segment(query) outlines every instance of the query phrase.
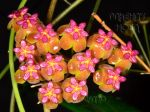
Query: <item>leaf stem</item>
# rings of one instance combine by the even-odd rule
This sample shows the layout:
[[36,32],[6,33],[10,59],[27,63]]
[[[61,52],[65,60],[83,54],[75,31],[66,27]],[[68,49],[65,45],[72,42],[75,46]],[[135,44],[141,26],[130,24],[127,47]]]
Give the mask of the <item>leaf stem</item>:
[[27,0],[22,0],[18,7],[19,10],[21,8],[24,7],[25,3],[26,5]]
[[16,112],[13,110],[15,110],[14,106],[15,108],[15,99],[14,92],[12,91],[10,104],[10,112]]
[[147,51],[149,59],[150,59],[150,46],[147,33],[146,24],[142,24],[142,26],[143,30],[146,43]]
[[54,13],[57,2],[57,0],[51,0],[48,11],[47,16],[47,23],[51,22],[53,16],[53,12]]
[[12,84],[13,89],[17,104],[20,112],[25,112],[22,102],[22,100],[21,100],[18,88],[17,84],[14,77],[15,70],[14,69],[13,55],[13,51],[14,39],[14,33],[15,35],[14,29],[11,29],[10,35],[9,46],[9,60],[10,72]]
[[76,1],[71,4],[73,5],[71,5],[60,14],[52,21],[52,24],[56,24],[57,23],[66,15],[73,9],[77,6],[82,2],[85,0],[76,0]]
[[142,45],[137,34],[133,25],[130,25],[130,28],[134,35],[141,50],[146,61],[149,66],[150,66],[150,62],[148,58]]
[[[0,81],[2,79],[9,69],[9,65],[8,63],[2,71],[1,70],[0,77]],[[15,56],[14,58],[14,62],[15,62],[17,58]]]
[[[108,31],[112,31],[112,29],[111,29],[106,25],[104,21],[102,21],[102,20],[96,13],[92,13],[92,15],[104,28]],[[144,62],[140,57],[136,56],[137,61],[149,72],[150,72],[150,69]],[[119,42],[123,45],[127,45],[126,44],[114,31],[113,33],[113,37]]]
[[[87,29],[88,32],[90,32],[90,30],[91,30],[94,19],[92,16],[91,16],[88,22]],[[96,0],[95,5],[93,11],[93,12],[97,13],[98,10],[101,2],[101,0]]]

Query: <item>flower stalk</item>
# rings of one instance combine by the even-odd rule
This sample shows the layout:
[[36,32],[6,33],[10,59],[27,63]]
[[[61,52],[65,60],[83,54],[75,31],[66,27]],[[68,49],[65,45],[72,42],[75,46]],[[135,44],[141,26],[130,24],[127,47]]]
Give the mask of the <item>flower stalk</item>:
[[[92,27],[92,24],[94,20],[95,19],[91,16],[88,23],[87,28],[87,30],[89,33]],[[101,1],[102,0],[97,0],[95,3],[95,5],[93,11],[94,12],[96,13],[98,11]]]
[[16,112],[14,111],[15,109],[15,99],[14,92],[12,91],[10,104],[10,112]]
[[82,2],[84,1],[82,0],[76,0],[75,3],[74,1],[72,5],[71,5],[60,14],[55,18],[52,22],[53,25],[57,23],[64,17],[66,16],[64,15],[66,15],[77,6]]
[[148,56],[149,60],[150,58],[150,51],[149,53],[150,49],[150,46],[147,33],[146,24],[143,23],[142,26],[144,32],[145,42],[146,40],[146,44]]
[[[2,71],[1,70],[0,77],[0,81],[9,69],[9,65],[8,63]],[[17,59],[16,56],[15,58],[14,56],[14,63]]]
[[57,2],[57,0],[51,0],[50,4],[47,15],[47,23],[51,22],[54,12]]
[[150,62],[148,58],[142,45],[140,41],[138,36],[137,35],[137,34],[133,25],[130,25],[130,28],[134,35],[136,39],[141,50],[145,59],[146,59],[147,64],[150,66]]

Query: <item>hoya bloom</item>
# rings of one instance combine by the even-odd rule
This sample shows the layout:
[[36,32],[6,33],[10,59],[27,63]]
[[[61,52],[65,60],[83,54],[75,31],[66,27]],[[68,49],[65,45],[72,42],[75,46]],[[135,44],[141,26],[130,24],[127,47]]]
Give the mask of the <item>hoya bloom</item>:
[[106,34],[102,29],[99,29],[98,32],[98,34],[95,34],[90,37],[89,37],[87,46],[89,47],[89,48],[92,52],[96,58],[101,59],[99,58],[106,59],[111,55],[111,54],[114,47],[118,44],[117,41],[112,38],[113,31],[112,33],[111,31]]
[[26,35],[27,37],[32,35],[33,38],[33,33],[34,35],[37,31],[37,26],[39,26],[40,22],[38,19],[38,14],[35,14],[31,15],[27,13],[28,14],[24,14],[22,19],[18,21],[17,22],[17,23],[20,27],[16,34],[16,38],[15,39],[17,43],[21,41],[23,39],[25,39]]
[[69,103],[78,103],[84,100],[85,96],[89,95],[88,94],[88,89],[86,83],[86,81],[82,80],[84,81],[79,81],[77,80],[73,77],[69,78],[65,79],[65,80],[62,84],[63,94],[63,98]]
[[34,64],[33,60],[31,59],[29,59],[25,65],[20,66],[19,71],[18,69],[15,75],[15,78],[18,83],[23,83],[23,79],[25,83],[25,81],[26,81],[32,84],[36,84],[36,83],[40,82],[40,71],[39,73],[40,69],[40,66],[38,64]]
[[20,47],[18,47],[14,48],[14,52],[15,52],[20,62],[21,62],[28,59],[33,59],[33,57],[35,53],[35,46],[33,45],[27,45],[26,41],[22,40],[21,43]]
[[120,83],[125,81],[126,79],[125,77],[121,76],[120,77],[121,70],[122,72],[121,68],[117,67],[119,68],[113,68],[113,67],[109,65],[104,64],[100,66],[99,69],[100,70],[98,70],[94,73],[93,80],[98,86],[99,84],[99,87],[102,91],[107,92],[113,91],[112,92],[120,89]]
[[72,49],[76,52],[79,52],[85,49],[86,47],[86,38],[88,35],[88,34],[84,29],[86,25],[86,23],[80,23],[78,26],[77,24],[74,20],[70,20],[70,24],[69,25],[65,25],[59,28],[58,31],[62,37],[61,37],[60,41],[60,45],[62,49],[67,50],[71,48],[74,48]]
[[51,80],[55,82],[58,82],[64,79],[64,74],[67,73],[67,65],[62,56],[61,55],[57,55],[53,56],[49,53],[47,53],[46,56],[46,60],[40,64],[41,68],[41,75],[47,80]]
[[62,101],[62,92],[60,87],[59,84],[53,82],[49,82],[45,84],[44,83],[40,89],[39,87],[38,97],[39,101],[48,109],[53,109],[57,108],[58,104],[60,104]]
[[84,53],[79,53],[75,54],[72,58],[68,63],[68,67],[69,73],[75,75],[76,79],[79,80],[85,80],[89,77],[90,73],[94,73],[95,71],[95,66],[98,62],[99,60],[96,58],[92,58],[91,52],[92,51],[88,50]]
[[11,18],[11,20],[8,25],[9,29],[11,27],[15,29],[15,31],[18,31],[19,27],[17,23],[16,25],[17,21],[21,20],[26,13],[27,13],[28,9],[29,8],[24,8],[26,7],[20,9],[16,11],[15,11],[7,16],[10,18]]
[[120,67],[123,69],[121,70],[126,70],[130,69],[130,68],[132,64],[132,63],[136,63],[137,62],[136,57],[138,53],[138,51],[136,50],[132,50],[132,46],[131,42],[128,42],[126,46],[122,45],[121,44],[121,49],[118,48],[114,50],[111,56],[108,60],[109,63],[115,65],[116,67]]
[[59,52],[60,48],[59,42],[59,38],[56,32],[52,29],[52,25],[50,24],[49,24],[45,27],[39,26],[38,28],[38,32],[34,37],[37,41],[36,43],[38,51],[40,52],[38,53],[45,54],[49,52],[53,54],[57,54],[55,53]]

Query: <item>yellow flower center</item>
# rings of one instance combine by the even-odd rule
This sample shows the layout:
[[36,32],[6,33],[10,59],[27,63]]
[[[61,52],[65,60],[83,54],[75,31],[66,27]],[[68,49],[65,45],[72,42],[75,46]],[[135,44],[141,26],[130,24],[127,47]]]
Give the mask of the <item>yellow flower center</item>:
[[81,89],[83,88],[78,85],[73,85],[71,86],[73,89],[72,93],[73,91],[73,93],[76,92],[83,90]]
[[48,91],[45,95],[45,96],[52,97],[52,96],[56,97],[56,93],[55,95],[53,87],[50,91],[49,89]]

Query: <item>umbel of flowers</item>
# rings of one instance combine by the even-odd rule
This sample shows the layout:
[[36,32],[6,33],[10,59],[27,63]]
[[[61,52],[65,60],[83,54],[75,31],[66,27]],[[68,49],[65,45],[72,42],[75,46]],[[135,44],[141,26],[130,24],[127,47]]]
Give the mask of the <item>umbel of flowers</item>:
[[[74,20],[70,20],[70,23],[65,25],[60,26],[57,30],[57,32],[53,29],[51,23],[46,26],[38,19],[37,13],[32,15],[26,12],[29,10],[26,7],[16,11],[8,16],[12,19],[9,23],[9,27],[14,29],[16,33],[15,39],[16,45],[14,51],[20,63],[20,66],[18,70],[16,70],[15,77],[17,83],[22,84],[26,82],[33,84],[37,84],[39,83],[43,85],[38,89],[38,95],[39,102],[49,109],[54,109],[64,100],[69,103],[78,103],[84,100],[85,97],[88,96],[88,88],[86,84],[88,78],[92,74],[94,83],[98,85],[100,90],[106,92],[113,92],[120,89],[120,83],[125,81],[127,79],[120,74],[131,67],[132,63],[136,63],[136,58],[134,57],[138,54],[138,50],[132,50],[132,45],[129,41],[126,46],[124,45],[119,45],[117,41],[112,37],[113,32],[111,31],[106,33],[101,29],[97,30],[99,31],[91,36],[83,29],[86,27],[86,23],[81,23],[78,25]],[[67,56],[63,51],[67,50],[71,56]],[[105,64],[101,64],[99,63],[104,60]],[[73,53],[68,49],[72,49]]]

